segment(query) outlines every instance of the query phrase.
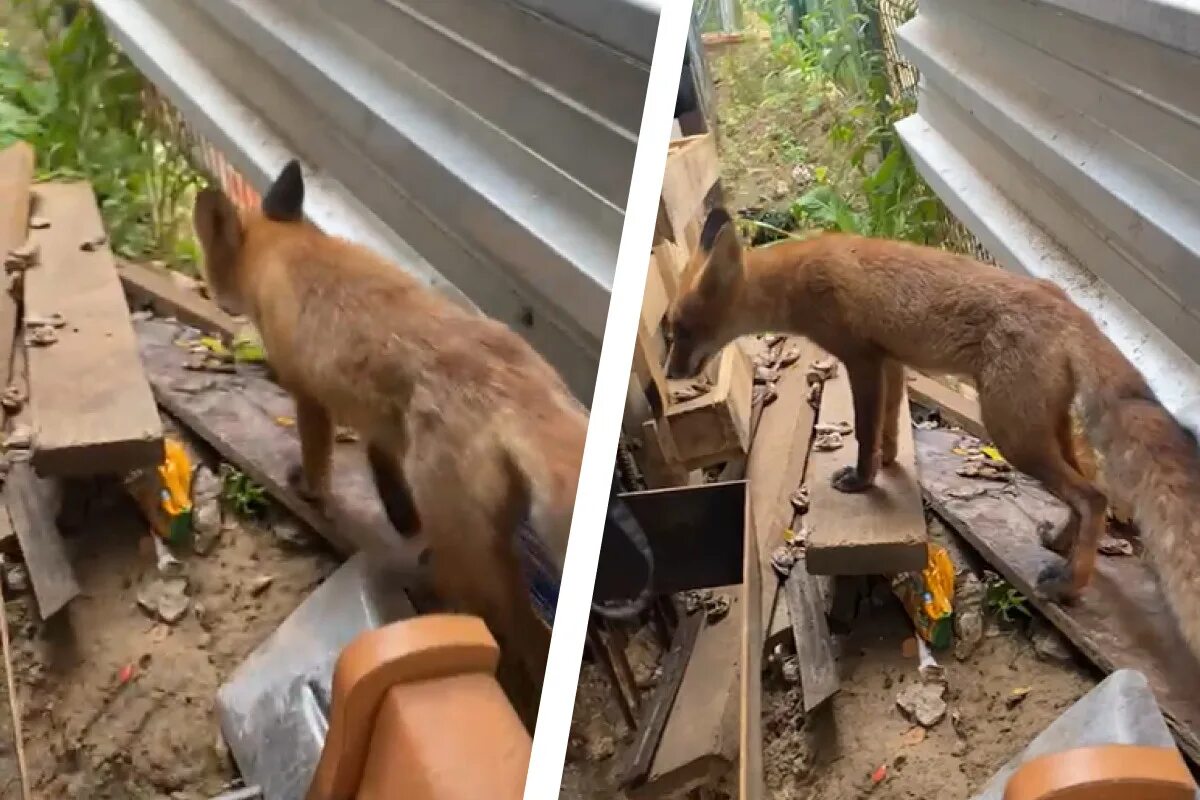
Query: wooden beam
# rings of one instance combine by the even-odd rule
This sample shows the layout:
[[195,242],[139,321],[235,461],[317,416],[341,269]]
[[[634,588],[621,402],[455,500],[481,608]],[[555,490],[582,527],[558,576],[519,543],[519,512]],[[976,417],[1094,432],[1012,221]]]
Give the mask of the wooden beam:
[[983,439],[987,439],[987,433],[982,422],[982,417],[978,401],[968,398],[933,379],[918,372],[907,370],[908,391],[911,399],[921,405],[938,410],[944,421]]
[[38,213],[50,221],[50,227],[32,232],[31,238],[40,249],[40,263],[24,273],[24,319],[61,314],[67,323],[56,331],[57,343],[29,349],[30,403],[36,428],[33,464],[40,475],[116,474],[161,461],[163,435],[161,421],[139,360],[128,309],[110,250],[104,242],[104,228],[91,187],[85,183],[37,185]]
[[[28,144],[21,142],[0,151],[0,259],[26,241],[31,202],[31,190],[34,168],[34,151]],[[0,375],[8,376],[13,360],[14,340],[18,323],[18,301],[13,289],[13,279],[6,274],[0,280]]]
[[[927,533],[915,465],[911,422],[907,402],[901,402],[899,426],[899,450],[896,464],[879,471],[875,487],[865,492],[850,495],[834,489],[831,483],[833,474],[856,459],[858,443],[853,433],[845,437],[842,448],[828,452],[813,451],[807,470],[811,508],[805,520],[810,529],[806,547],[807,566],[812,575],[886,575],[924,568],[927,558]],[[824,383],[818,424],[854,423],[852,394],[844,366],[839,365],[838,374]]]
[[1171,616],[1163,611],[1166,605],[1159,582],[1149,562],[1139,557],[1098,555],[1095,575],[1079,600],[1068,607],[1047,601],[1035,592],[1038,573],[1061,558],[1042,547],[1039,528],[1049,522],[1057,530],[1067,523],[1068,510],[1033,480],[1019,475],[1014,484],[963,477],[956,474],[964,459],[952,452],[962,435],[943,430],[918,430],[915,435],[923,492],[934,511],[977,549],[982,556],[1081,651],[1083,655],[1104,672],[1133,668],[1146,677],[1182,749],[1193,761],[1200,761],[1200,698],[1196,691],[1197,665]]
[[747,460],[746,476],[749,481],[755,536],[760,557],[765,647],[769,650],[791,632],[792,626],[777,574],[771,563],[772,552],[783,543],[783,532],[791,525],[794,513],[791,495],[804,481],[816,411],[810,404],[806,373],[808,366],[820,351],[806,339],[790,340],[782,346],[799,346],[801,354],[795,364],[783,371],[776,385],[778,396],[772,404],[764,408],[754,432]]
[[238,330],[236,321],[209,300],[181,287],[160,271],[146,265],[118,259],[117,267],[122,285],[132,307],[148,307],[160,316],[176,318],[182,322],[208,333],[228,337],[234,336]]

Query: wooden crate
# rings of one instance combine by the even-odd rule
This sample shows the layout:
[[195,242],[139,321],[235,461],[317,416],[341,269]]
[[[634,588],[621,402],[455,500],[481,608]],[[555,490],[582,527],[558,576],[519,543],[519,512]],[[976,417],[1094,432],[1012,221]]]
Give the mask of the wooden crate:
[[744,456],[749,448],[751,399],[753,383],[753,370],[743,351],[736,345],[731,345],[721,352],[710,367],[713,384],[712,390],[696,399],[668,406],[665,417],[676,454],[684,467],[690,470],[708,467]]
[[663,324],[698,241],[705,213],[714,202],[719,202],[719,165],[714,136],[707,134],[677,139],[670,143],[660,200],[654,245],[650,257],[632,369],[635,384],[644,393],[656,417],[642,422],[644,470],[652,486],[673,486],[688,481],[688,472],[743,456],[748,448],[753,370],[745,353],[732,345],[714,361],[710,377],[714,389],[701,397],[680,404],[671,403],[669,382],[663,368],[668,353]]

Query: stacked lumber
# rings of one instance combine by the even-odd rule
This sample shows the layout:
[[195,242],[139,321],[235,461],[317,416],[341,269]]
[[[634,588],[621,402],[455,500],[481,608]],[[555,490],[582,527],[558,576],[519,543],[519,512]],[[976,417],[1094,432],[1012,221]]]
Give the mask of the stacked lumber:
[[647,395],[650,417],[638,421],[642,438],[643,470],[652,488],[687,484],[689,473],[743,458],[749,448],[753,370],[744,351],[732,344],[713,360],[700,381],[668,381],[663,370],[668,350],[663,325],[698,242],[705,214],[720,200],[719,163],[712,133],[673,140],[669,147],[632,368],[638,388]]
[[[85,183],[33,183],[35,152],[23,143],[0,152],[0,247],[4,254],[6,291],[0,293],[0,370],[3,374],[5,442],[3,506],[0,510],[0,539],[15,538],[29,575],[40,616],[45,620],[59,612],[80,592],[58,524],[64,478],[106,474],[121,475],[130,470],[159,463],[163,453],[161,421],[140,361],[124,295],[91,186]],[[0,546],[12,550],[11,540]]]

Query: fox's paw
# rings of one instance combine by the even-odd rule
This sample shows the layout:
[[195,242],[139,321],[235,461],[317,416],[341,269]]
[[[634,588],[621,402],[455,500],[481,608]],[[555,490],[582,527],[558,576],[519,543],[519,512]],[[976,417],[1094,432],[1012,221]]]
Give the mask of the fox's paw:
[[312,488],[306,479],[302,465],[296,464],[288,469],[287,478],[288,484],[299,496],[304,501],[323,511],[325,503],[323,493]]
[[846,466],[834,473],[831,482],[834,488],[845,493],[857,493],[869,489],[873,484],[873,479],[864,479],[859,473],[855,466]]
[[1038,523],[1037,531],[1042,546],[1053,552],[1066,556],[1072,548],[1074,541],[1074,533],[1069,525],[1057,529],[1049,520],[1043,520]]
[[1068,562],[1062,561],[1056,561],[1045,566],[1039,573],[1036,589],[1038,594],[1050,601],[1065,605],[1069,605],[1078,599],[1078,593],[1073,587],[1073,577],[1071,568]]

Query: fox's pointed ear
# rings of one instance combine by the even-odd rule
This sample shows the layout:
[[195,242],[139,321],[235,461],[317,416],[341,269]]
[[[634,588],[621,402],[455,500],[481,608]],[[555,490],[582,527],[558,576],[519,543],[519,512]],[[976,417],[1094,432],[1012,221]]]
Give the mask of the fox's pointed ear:
[[287,163],[262,199],[261,207],[264,216],[271,220],[279,222],[297,222],[303,219],[304,184],[303,177],[299,162],[294,159]]
[[707,257],[699,286],[703,292],[714,294],[724,294],[741,280],[743,273],[742,246],[733,220],[725,209],[719,207],[712,210],[706,219],[700,235],[699,250]]
[[193,224],[201,243],[210,253],[217,249],[224,249],[228,252],[234,252],[240,247],[242,238],[242,226],[240,214],[235,206],[219,189],[207,188],[197,193],[193,216]]

